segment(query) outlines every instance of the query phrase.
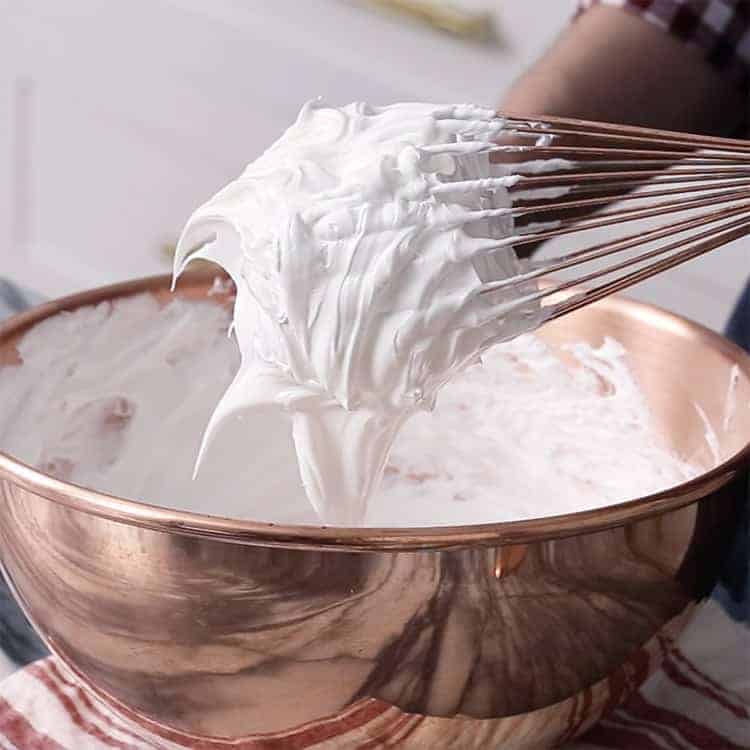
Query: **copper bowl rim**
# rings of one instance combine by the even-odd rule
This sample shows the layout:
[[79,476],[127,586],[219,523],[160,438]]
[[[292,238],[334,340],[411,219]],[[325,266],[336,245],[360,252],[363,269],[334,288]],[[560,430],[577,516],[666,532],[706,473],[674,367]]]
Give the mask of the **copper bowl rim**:
[[[242,520],[171,509],[106,494],[56,479],[0,451],[0,477],[28,491],[72,509],[114,521],[161,532],[215,539],[235,543],[278,547],[351,551],[442,549],[483,545],[490,546],[524,544],[602,530],[667,512],[692,503],[723,486],[738,475],[750,454],[750,442],[742,450],[698,477],[660,492],[603,508],[535,519],[472,525],[405,528],[339,527],[304,525],[287,525]],[[21,334],[30,327],[53,314],[137,293],[169,288],[172,276],[166,274],[136,279],[89,290],[54,300],[14,316],[0,324],[0,340]],[[649,324],[667,327],[679,334],[705,340],[715,349],[737,363],[744,375],[750,379],[750,355],[714,331],[656,306],[614,296],[596,304],[626,311],[631,317],[648,318]],[[184,273],[183,281],[197,283],[217,276],[203,272]]]

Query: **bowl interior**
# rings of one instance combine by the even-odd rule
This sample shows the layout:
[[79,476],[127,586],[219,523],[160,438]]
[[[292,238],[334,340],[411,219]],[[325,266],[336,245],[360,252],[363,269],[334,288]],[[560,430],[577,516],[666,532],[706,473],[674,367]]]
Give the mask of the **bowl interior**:
[[747,355],[718,334],[660,309],[621,298],[612,298],[548,324],[540,332],[541,337],[558,347],[576,340],[584,340],[596,346],[609,336],[620,342],[628,351],[627,360],[646,398],[658,429],[678,455],[708,470],[742,451],[750,440],[750,390]]
[[[626,347],[628,360],[652,411],[656,425],[678,455],[704,468],[707,472],[692,483],[703,481],[738,459],[750,442],[750,364],[746,354],[717,334],[691,322],[658,309],[620,298],[610,298],[544,326],[538,334],[564,355],[564,345],[582,340],[596,346],[611,336]],[[653,503],[638,501],[565,517],[489,525],[433,529],[383,530],[374,529],[336,530],[305,527],[283,527],[159,509],[139,503],[112,498],[52,479],[0,454],[0,471],[45,490],[42,494],[105,515],[155,527],[168,522],[173,529],[178,521],[195,533],[274,536],[280,541],[309,537],[311,543],[321,542],[321,533],[333,543],[353,546],[394,543],[420,546],[456,542],[456,533],[464,543],[483,535],[524,533],[552,535],[592,523],[611,526],[628,517],[655,510]],[[17,340],[34,324],[48,315],[105,300],[147,291],[166,304],[172,297],[168,277],[158,277],[96,290],[42,306],[0,326],[0,364],[13,366],[19,362]],[[187,298],[205,298],[215,274],[188,274],[180,283],[177,294]],[[664,498],[649,498],[658,502],[678,501],[679,491],[671,491]],[[691,494],[687,487],[682,502]]]

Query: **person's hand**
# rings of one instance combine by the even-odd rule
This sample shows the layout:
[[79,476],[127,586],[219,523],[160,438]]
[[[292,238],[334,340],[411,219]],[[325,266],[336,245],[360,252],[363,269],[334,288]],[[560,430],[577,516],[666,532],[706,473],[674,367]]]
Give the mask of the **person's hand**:
[[[733,83],[714,70],[697,49],[665,33],[643,19],[621,9],[600,5],[589,10],[571,24],[549,51],[522,76],[504,96],[498,109],[499,113],[529,117],[550,115],[604,121],[663,129],[717,135],[733,134],[745,116],[745,99]],[[536,248],[530,244],[517,247],[518,255],[530,255]]]
[[554,115],[705,134],[726,135],[733,134],[745,115],[745,98],[732,81],[721,76],[704,58],[700,50],[669,35],[643,19],[624,10],[599,4],[584,13],[562,33],[557,42],[505,94],[498,109],[502,113],[521,115]]

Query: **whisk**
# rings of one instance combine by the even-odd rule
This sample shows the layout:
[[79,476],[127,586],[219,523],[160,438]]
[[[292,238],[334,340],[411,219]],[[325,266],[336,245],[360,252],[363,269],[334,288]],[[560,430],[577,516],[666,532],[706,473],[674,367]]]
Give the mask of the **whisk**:
[[[511,209],[501,209],[514,217],[514,234],[500,243],[518,248],[575,232],[582,248],[555,258],[531,262],[523,274],[483,285],[481,292],[486,293],[574,268],[576,278],[542,287],[532,296],[545,307],[545,319],[556,318],[654,276],[750,233],[750,143],[739,140],[695,135],[591,121],[552,117],[534,118],[502,117],[504,132],[513,140],[479,146],[478,150],[496,152],[508,176],[465,182],[465,187],[492,189],[501,185],[510,192]],[[610,226],[611,239],[592,244],[586,232]],[[556,302],[552,297],[582,285],[584,290]],[[654,220],[657,224],[646,229],[633,223]],[[599,260],[602,267],[591,268]]]

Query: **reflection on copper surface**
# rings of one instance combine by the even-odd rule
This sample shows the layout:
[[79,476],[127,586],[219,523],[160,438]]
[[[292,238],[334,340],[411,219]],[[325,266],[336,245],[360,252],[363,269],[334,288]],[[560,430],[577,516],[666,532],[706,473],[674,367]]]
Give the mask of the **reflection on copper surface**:
[[522,545],[509,545],[497,548],[495,554],[495,559],[494,574],[497,579],[503,578],[513,572],[522,562],[526,554],[526,547]]

